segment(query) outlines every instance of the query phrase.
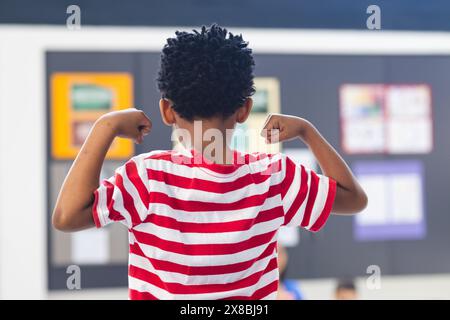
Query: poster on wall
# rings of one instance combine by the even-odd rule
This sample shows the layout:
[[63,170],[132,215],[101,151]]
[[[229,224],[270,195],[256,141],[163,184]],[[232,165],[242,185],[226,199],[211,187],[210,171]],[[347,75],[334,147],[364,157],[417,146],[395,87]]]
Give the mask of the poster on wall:
[[386,160],[384,161],[358,161],[353,166],[353,170],[361,185],[368,195],[369,203],[365,210],[355,216],[354,227],[354,238],[359,241],[382,240],[415,239],[422,239],[426,233],[426,228],[424,207],[424,170],[422,162],[417,160]]
[[390,154],[422,154],[431,152],[433,145],[433,135],[431,93],[430,86],[423,84],[394,85],[372,84],[346,84],[341,86],[340,91],[341,144],[344,151],[349,154],[383,153]]
[[242,152],[257,152],[276,153],[280,151],[280,144],[266,144],[264,138],[260,134],[261,131],[269,114],[280,112],[280,84],[278,78],[264,77],[255,77],[254,82],[256,91],[252,97],[253,101],[253,105],[251,113],[246,122],[237,125],[231,141],[231,146],[232,148]]
[[[95,122],[102,114],[112,111],[133,107],[133,80],[131,75],[127,73],[102,73],[58,72],[52,74],[50,84],[51,104],[51,156],[57,160],[66,160],[75,158]],[[134,146],[132,141],[128,139],[116,138],[107,154],[106,159],[128,159],[134,154]]]
[[74,233],[71,236],[71,261],[76,264],[105,264],[110,261],[109,252],[110,251],[109,244],[109,232],[105,229],[89,229]]

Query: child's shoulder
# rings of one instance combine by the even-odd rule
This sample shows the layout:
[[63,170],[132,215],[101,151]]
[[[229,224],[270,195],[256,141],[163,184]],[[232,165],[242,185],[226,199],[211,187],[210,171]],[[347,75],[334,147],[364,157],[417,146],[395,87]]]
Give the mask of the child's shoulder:
[[[185,152],[178,150],[156,150],[139,154],[131,158],[129,161],[145,167],[151,166],[152,167],[158,167],[162,165],[166,167],[167,163],[178,164],[191,164],[195,159],[192,154],[186,154]],[[239,164],[249,165],[252,168],[266,167],[269,165],[279,164],[280,166],[285,161],[286,155],[282,153],[248,152],[238,152],[235,161]]]
[[281,153],[276,153],[254,152],[249,153],[241,153],[241,156],[243,156],[243,159],[241,163],[247,164],[252,172],[263,172],[266,170],[270,170],[271,174],[272,173],[278,172],[284,168],[284,164],[285,155]]
[[179,150],[154,150],[146,153],[138,154],[129,160],[136,163],[145,164],[152,164],[154,167],[158,163],[162,163],[169,162],[173,163],[188,162],[185,160],[193,157],[191,155]]
[[136,155],[130,159],[130,161],[141,162],[149,161],[153,160],[168,159],[173,156],[175,151],[173,150],[154,150],[149,152],[143,153]]
[[255,163],[253,162],[259,163],[267,161],[271,162],[274,161],[278,161],[286,157],[283,153],[278,152],[274,153],[257,152],[254,152],[250,153],[241,153],[246,159],[249,163]]

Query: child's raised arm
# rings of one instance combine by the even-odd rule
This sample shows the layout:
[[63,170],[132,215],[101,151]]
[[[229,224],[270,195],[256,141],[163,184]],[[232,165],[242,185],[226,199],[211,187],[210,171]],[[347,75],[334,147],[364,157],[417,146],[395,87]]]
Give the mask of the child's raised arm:
[[92,207],[94,200],[94,191],[99,187],[100,171],[107,152],[113,140],[117,136],[133,139],[137,143],[141,143],[144,135],[149,134],[151,127],[151,121],[142,111],[134,109],[127,109],[127,110],[112,112],[105,115],[98,119],[94,125],[89,135],[76,158],[62,186],[54,209],[52,221],[55,228],[62,231],[76,231],[95,226],[92,213]]
[[317,160],[321,169],[323,174],[335,180],[337,185],[336,194],[332,209],[333,213],[356,213],[363,210],[366,207],[368,199],[364,191],[345,162],[336,151],[310,122],[302,118],[292,116],[277,114],[272,114],[266,121],[264,129],[267,129],[267,142],[270,143],[286,141],[296,138],[300,138],[309,148]]

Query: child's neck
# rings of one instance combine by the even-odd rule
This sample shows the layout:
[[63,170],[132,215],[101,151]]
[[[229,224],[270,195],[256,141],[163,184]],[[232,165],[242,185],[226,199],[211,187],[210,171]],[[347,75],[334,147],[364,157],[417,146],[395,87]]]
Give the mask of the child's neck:
[[234,164],[234,154],[230,147],[229,148],[232,133],[235,123],[226,119],[215,118],[213,119],[209,119],[195,120],[192,122],[187,123],[187,125],[183,125],[183,129],[187,129],[190,134],[191,140],[191,144],[190,144],[195,151],[202,154],[205,159],[217,164]]

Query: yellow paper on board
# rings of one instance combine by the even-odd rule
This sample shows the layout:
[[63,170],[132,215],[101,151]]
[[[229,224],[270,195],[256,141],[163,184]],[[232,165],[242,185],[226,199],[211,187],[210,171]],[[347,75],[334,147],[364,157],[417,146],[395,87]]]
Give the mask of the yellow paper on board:
[[[67,160],[74,159],[78,153],[93,123],[104,113],[133,107],[133,77],[127,73],[89,73],[75,72],[73,73],[56,73],[52,74],[50,82],[51,142],[51,154],[54,159],[61,160]],[[107,154],[106,159],[127,159],[134,155],[134,146],[132,141],[128,139],[116,138],[113,142]]]

